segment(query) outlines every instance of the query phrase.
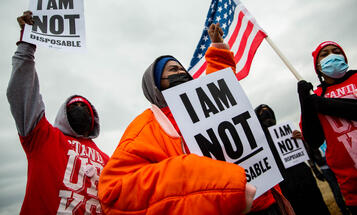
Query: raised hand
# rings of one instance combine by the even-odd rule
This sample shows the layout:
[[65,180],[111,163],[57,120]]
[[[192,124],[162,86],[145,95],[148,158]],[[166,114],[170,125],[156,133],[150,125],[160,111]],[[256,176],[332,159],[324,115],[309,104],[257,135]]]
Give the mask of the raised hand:
[[223,41],[223,30],[221,28],[219,23],[215,23],[217,24],[211,24],[208,30],[208,33],[212,43],[222,43]]
[[22,31],[24,28],[25,24],[29,24],[30,25],[34,24],[34,22],[32,16],[32,12],[30,11],[25,11],[22,16],[17,17],[17,20],[19,25]]

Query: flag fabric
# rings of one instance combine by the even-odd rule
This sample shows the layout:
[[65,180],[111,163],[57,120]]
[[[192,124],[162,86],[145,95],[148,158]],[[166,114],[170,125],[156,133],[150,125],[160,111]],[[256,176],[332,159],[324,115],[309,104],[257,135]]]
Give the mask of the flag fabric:
[[211,24],[219,22],[224,33],[223,38],[225,42],[229,45],[230,49],[234,54],[236,65],[236,76],[239,81],[248,75],[253,58],[256,51],[263,39],[267,36],[263,29],[259,26],[255,20],[244,6],[239,0],[212,0],[205,23],[205,26],[202,35],[191,60],[190,66],[188,70],[193,78],[197,78],[205,74],[205,70],[207,66],[204,56],[211,43],[208,33],[208,29]]

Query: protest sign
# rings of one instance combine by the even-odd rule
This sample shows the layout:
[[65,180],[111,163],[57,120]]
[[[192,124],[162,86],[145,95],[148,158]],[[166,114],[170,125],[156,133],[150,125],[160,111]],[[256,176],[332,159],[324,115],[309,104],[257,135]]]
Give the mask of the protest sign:
[[231,67],[200,78],[187,82],[175,87],[162,91],[166,101],[178,125],[188,147],[191,153],[237,164],[245,168],[247,182],[257,187],[256,198],[281,181],[282,178],[269,147],[263,131],[252,107],[249,101],[234,74]]
[[29,43],[46,46],[50,48],[64,49],[77,50],[81,50],[85,48],[85,28],[84,15],[83,0],[30,0],[30,4],[29,8],[33,13],[34,25],[25,25],[23,40]]
[[294,139],[292,136],[292,131],[295,130],[293,124],[289,122],[269,127],[269,131],[272,138],[275,146],[283,163],[285,168],[288,168],[296,165],[309,159],[309,158],[302,140],[300,139]]

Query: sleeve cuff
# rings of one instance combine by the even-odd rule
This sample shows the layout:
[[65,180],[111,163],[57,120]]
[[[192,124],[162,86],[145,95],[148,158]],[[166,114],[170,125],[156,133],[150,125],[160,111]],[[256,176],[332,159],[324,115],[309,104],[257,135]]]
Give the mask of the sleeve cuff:
[[230,48],[228,44],[224,43],[212,43],[211,46],[216,48],[229,50]]

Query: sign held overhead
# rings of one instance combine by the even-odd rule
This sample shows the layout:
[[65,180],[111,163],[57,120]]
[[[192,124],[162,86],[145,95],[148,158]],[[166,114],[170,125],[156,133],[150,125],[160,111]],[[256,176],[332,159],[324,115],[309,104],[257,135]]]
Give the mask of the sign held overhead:
[[30,0],[30,9],[33,13],[34,24],[32,26],[28,25],[25,26],[23,40],[30,43],[38,45],[43,45],[52,48],[62,49],[81,50],[85,48],[85,28],[84,17],[83,0]]

